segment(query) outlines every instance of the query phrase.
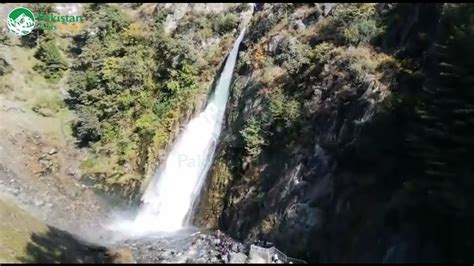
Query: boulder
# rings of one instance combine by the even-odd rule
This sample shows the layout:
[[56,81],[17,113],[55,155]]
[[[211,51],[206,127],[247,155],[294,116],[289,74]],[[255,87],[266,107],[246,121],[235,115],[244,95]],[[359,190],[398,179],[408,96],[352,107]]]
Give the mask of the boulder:
[[296,30],[301,30],[306,28],[306,26],[300,18],[299,20],[293,21],[290,23],[290,27]]
[[231,257],[229,263],[245,263],[247,261],[247,257],[244,253],[240,252],[238,253],[231,253]]
[[322,6],[324,16],[325,16],[329,15],[332,10],[336,5],[336,3],[323,3]]
[[42,199],[38,199],[34,201],[34,203],[37,207],[42,206],[44,205],[44,201],[40,200]]
[[240,245],[236,243],[234,243],[233,245],[232,243],[231,250],[231,251],[236,252],[240,252],[242,249]]
[[249,263],[270,263],[271,261],[271,256],[268,250],[264,248],[256,246],[257,245],[251,245],[249,253]]
[[276,51],[278,46],[284,38],[284,36],[282,33],[278,33],[272,37],[271,38],[268,44],[268,52],[272,54],[275,54]]
[[4,75],[12,72],[13,68],[11,66],[4,58],[0,58],[0,75]]
[[134,257],[132,252],[130,249],[126,248],[120,248],[116,249],[113,249],[106,253],[106,259],[107,263],[135,263]]

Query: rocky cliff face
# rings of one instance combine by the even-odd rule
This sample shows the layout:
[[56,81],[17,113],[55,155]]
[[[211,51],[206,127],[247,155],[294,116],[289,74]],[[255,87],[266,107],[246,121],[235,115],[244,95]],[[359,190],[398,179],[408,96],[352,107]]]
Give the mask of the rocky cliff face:
[[[313,262],[397,262],[436,261],[439,254],[436,246],[422,234],[422,225],[404,218],[392,205],[397,200],[396,191],[402,171],[399,167],[403,160],[402,130],[405,125],[399,120],[400,108],[394,99],[404,90],[421,85],[416,66],[408,66],[405,60],[413,62],[420,59],[430,45],[421,45],[434,36],[438,16],[420,17],[419,8],[426,8],[436,11],[437,5],[385,5],[279,4],[265,5],[254,17],[241,50],[239,69],[235,75],[225,128],[202,202],[197,220],[199,224],[210,227],[222,227],[235,237],[244,240],[264,238],[273,242],[291,256],[303,257]],[[364,37],[378,30],[380,34],[364,44]],[[366,21],[359,25],[358,17]],[[386,27],[378,28],[384,22]]]

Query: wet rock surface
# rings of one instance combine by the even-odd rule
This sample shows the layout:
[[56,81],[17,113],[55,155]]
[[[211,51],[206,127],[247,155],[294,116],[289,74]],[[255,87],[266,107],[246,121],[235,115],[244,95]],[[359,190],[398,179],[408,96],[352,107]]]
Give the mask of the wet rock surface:
[[190,233],[183,235],[177,235],[163,238],[131,240],[124,241],[115,245],[119,247],[131,250],[134,258],[137,263],[254,263],[258,262],[265,263],[284,263],[283,259],[271,249],[267,249],[256,245],[246,245],[231,238],[220,231],[210,232],[199,232]]

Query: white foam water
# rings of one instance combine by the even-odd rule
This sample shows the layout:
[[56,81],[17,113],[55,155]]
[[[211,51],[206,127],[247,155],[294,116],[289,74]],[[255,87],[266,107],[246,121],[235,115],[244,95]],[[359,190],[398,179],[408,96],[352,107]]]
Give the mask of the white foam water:
[[178,138],[167,157],[159,167],[142,197],[142,204],[134,220],[119,220],[112,225],[112,230],[117,231],[132,237],[136,237],[154,234],[165,234],[177,231],[188,226],[194,203],[198,198],[214,156],[216,145],[221,129],[229,93],[229,89],[240,43],[244,35],[245,27],[241,32],[229,54],[213,95],[211,96],[205,109],[189,122],[182,133]]

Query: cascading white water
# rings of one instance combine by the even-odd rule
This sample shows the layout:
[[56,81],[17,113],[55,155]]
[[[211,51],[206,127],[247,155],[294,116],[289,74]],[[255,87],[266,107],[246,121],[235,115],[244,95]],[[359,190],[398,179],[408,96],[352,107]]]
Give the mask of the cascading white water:
[[191,120],[177,140],[166,159],[158,169],[142,197],[142,204],[137,215],[133,221],[123,221],[114,228],[130,235],[139,236],[152,233],[177,231],[187,225],[187,216],[192,210],[193,203],[197,198],[206,177],[207,172],[212,162],[217,140],[219,136],[228,98],[231,80],[240,43],[244,35],[245,27],[241,32],[229,54],[213,95],[210,98],[204,111]]

